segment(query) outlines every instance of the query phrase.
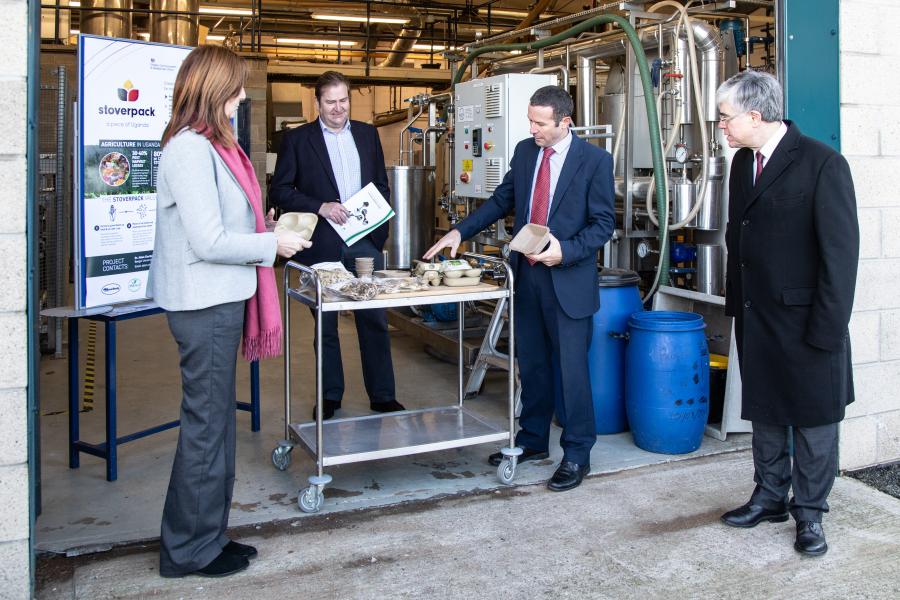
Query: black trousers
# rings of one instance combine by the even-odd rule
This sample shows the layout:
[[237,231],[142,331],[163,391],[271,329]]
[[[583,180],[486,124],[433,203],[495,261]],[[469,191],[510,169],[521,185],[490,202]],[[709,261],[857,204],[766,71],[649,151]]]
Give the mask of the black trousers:
[[[383,308],[353,311],[361,358],[364,383],[371,404],[396,400],[394,374],[386,312]],[[345,388],[340,343],[338,332],[338,312],[322,313],[323,399],[338,402],[342,400]],[[350,246],[344,248],[340,260],[348,270],[355,274],[355,258],[360,257],[371,257],[375,259],[375,270],[384,269],[384,257],[367,237]]]
[[162,517],[160,547],[160,574],[167,576],[179,576],[204,567],[217,557],[229,540],[226,533],[235,477],[236,411],[235,372],[237,355],[244,319],[244,302],[240,301],[194,311],[173,311],[167,313],[169,327],[178,345],[182,380],[181,420],[178,441]]
[[[522,410],[519,420],[520,429],[516,438],[517,446],[544,452],[548,448],[551,419],[555,408],[563,428],[561,440],[565,460],[584,465],[590,463],[590,451],[596,441],[595,425],[587,356],[592,332],[592,318],[572,319],[561,308],[555,294],[549,268],[541,264],[529,265],[523,257],[518,268],[515,295],[515,315],[516,355],[522,387]],[[558,364],[561,399],[558,406],[554,407],[556,392],[554,383]]]
[[[755,471],[754,478],[756,486],[751,498],[752,503],[771,509],[787,506],[795,520],[821,522],[823,513],[828,512],[827,498],[833,486],[837,469],[838,423],[814,427],[795,427],[791,428],[754,421],[752,444]],[[789,435],[793,431],[793,461],[789,453]],[[788,491],[793,488],[793,496],[788,503]]]

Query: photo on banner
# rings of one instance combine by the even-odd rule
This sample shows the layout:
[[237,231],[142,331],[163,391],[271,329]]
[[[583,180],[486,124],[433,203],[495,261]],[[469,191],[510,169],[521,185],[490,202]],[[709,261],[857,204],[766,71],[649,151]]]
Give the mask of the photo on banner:
[[161,153],[160,140],[171,115],[172,97],[176,76],[181,64],[193,48],[80,34],[78,47],[79,95],[76,153],[76,201],[74,221],[76,249],[76,309],[136,301],[147,297],[147,283],[155,236],[156,210],[156,180]]

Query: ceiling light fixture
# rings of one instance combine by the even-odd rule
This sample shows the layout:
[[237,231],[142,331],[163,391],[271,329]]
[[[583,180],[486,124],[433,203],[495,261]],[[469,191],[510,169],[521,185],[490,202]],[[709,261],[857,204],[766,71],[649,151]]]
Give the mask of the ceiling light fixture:
[[[523,19],[528,16],[529,12],[503,9],[490,9],[490,15],[492,16],[521,18]],[[487,18],[489,12],[487,8],[478,8],[478,14]],[[542,13],[539,18],[547,18],[555,15],[549,13]]]
[[206,38],[207,41],[224,41],[226,36],[224,35],[219,35],[214,34],[210,35],[207,35]]
[[[441,52],[445,50],[446,46],[439,44],[432,45],[425,43],[419,43],[414,45],[411,47],[415,50],[432,51],[437,52]],[[450,50],[455,50],[457,47],[451,47]]]
[[292,38],[275,38],[275,43],[280,44],[305,45],[328,46],[352,46],[357,43],[354,41],[345,41],[322,39]]
[[250,9],[214,6],[199,6],[199,13],[204,14],[227,16],[252,16],[254,12]]
[[396,17],[370,16],[370,17],[355,15],[319,14],[313,14],[312,18],[316,20],[339,21],[343,22],[374,23],[397,24],[405,24],[409,22],[410,18]]

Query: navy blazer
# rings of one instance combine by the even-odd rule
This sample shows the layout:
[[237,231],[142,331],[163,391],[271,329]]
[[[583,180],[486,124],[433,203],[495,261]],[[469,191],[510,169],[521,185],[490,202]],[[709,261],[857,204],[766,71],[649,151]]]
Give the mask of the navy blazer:
[[[339,201],[339,192],[319,119],[292,130],[285,135],[280,147],[275,169],[269,188],[269,195],[271,202],[286,212],[309,212],[317,214],[322,203]],[[373,182],[383,196],[390,202],[390,193],[381,144],[375,127],[352,119],[350,129],[359,155],[362,187]],[[313,246],[294,256],[294,260],[309,265],[318,262],[339,260],[345,243],[328,223],[321,216],[311,238]],[[388,221],[367,236],[379,251],[383,248],[389,232]]]
[[[556,186],[547,222],[552,234],[560,241],[563,257],[561,263],[550,269],[555,293],[561,307],[570,318],[586,318],[599,309],[597,252],[610,239],[615,227],[613,161],[609,153],[573,135],[573,138]],[[464,241],[515,210],[514,236],[525,225],[531,202],[531,190],[540,148],[531,137],[517,144],[511,163],[511,168],[490,198],[457,226]],[[515,273],[522,260],[518,252],[512,252],[511,262]]]

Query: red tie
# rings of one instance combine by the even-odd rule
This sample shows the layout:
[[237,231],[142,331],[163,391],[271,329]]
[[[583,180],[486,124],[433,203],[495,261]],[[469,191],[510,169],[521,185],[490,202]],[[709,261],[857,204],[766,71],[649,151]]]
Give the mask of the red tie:
[[[541,225],[546,225],[549,205],[550,171],[550,158],[554,152],[553,148],[545,147],[543,153],[543,157],[538,172],[533,193],[530,218],[530,222]],[[535,261],[527,259],[530,264],[534,265]]]
[[762,173],[763,167],[764,156],[761,152],[757,151],[756,154],[756,172],[754,182],[754,186],[757,184],[759,180]]

